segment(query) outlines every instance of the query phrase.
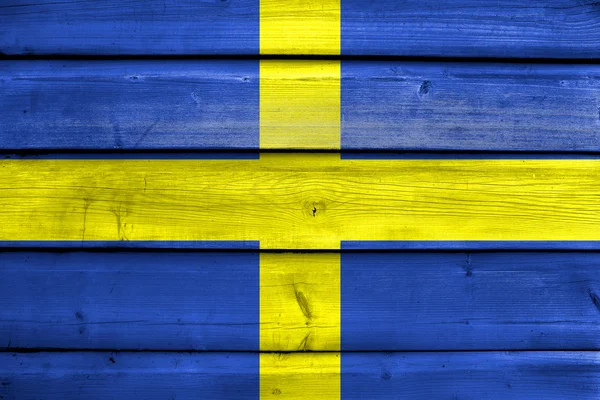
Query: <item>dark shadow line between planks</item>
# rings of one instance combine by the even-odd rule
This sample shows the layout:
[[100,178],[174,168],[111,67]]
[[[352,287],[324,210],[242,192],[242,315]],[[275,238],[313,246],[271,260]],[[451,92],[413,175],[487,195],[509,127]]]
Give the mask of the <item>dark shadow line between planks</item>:
[[101,247],[88,247],[84,245],[76,247],[62,247],[58,246],[42,247],[20,245],[12,247],[0,247],[0,253],[15,253],[24,252],[61,254],[76,253],[200,253],[204,254],[219,253],[267,253],[282,254],[286,253],[301,254],[341,254],[348,253],[352,254],[361,253],[375,254],[406,253],[416,254],[414,253],[429,254],[433,253],[444,254],[521,253],[597,253],[600,257],[600,247],[592,249],[580,248],[557,248],[559,249],[533,247],[513,248],[474,248],[464,247],[451,249],[430,247],[426,248],[397,248],[383,249],[379,248],[371,249],[366,248],[354,249],[267,249],[229,248],[175,248],[163,247],[159,248],[151,247],[119,247],[118,245]]
[[497,63],[538,64],[600,64],[600,58],[534,58],[512,57],[485,57],[413,56],[407,55],[389,56],[367,55],[362,56],[356,55],[283,55],[261,54],[225,54],[221,55],[215,54],[189,54],[185,55],[161,54],[120,55],[114,54],[93,55],[79,54],[31,54],[9,55],[0,52],[0,60],[100,60],[104,61],[143,60],[250,60],[330,60],[353,61],[398,61],[431,62]]
[[260,154],[295,154],[340,154],[341,158],[352,159],[367,159],[370,155],[382,158],[427,160],[432,159],[569,159],[579,159],[583,158],[600,159],[600,145],[597,151],[563,151],[511,150],[507,151],[485,150],[394,150],[373,148],[341,150],[337,149],[247,149],[208,148],[164,149],[4,149],[0,147],[0,160],[5,159],[122,159],[232,159],[238,158],[247,159],[259,158]]
[[37,353],[80,353],[84,352],[91,353],[177,353],[200,354],[222,353],[259,354],[300,354],[304,353],[315,354],[358,353],[528,353],[548,352],[559,353],[565,353],[588,352],[600,353],[600,348],[596,349],[522,349],[495,349],[475,350],[471,349],[467,350],[348,350],[334,351],[330,350],[324,351],[270,351],[248,350],[200,350],[166,349],[162,350],[136,349],[107,349],[85,348],[78,349],[70,348],[32,348],[6,347],[0,349],[0,353],[26,354]]

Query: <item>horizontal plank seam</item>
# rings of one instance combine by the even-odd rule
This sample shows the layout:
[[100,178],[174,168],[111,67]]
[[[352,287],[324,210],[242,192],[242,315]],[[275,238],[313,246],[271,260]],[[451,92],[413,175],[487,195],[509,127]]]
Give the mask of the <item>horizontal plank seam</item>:
[[114,54],[94,55],[62,54],[36,54],[14,55],[0,54],[0,60],[92,60],[115,61],[138,60],[309,60],[374,61],[412,61],[437,63],[444,62],[496,63],[559,64],[580,64],[593,65],[600,64],[600,58],[568,58],[564,57],[548,58],[502,57],[469,57],[417,56],[391,56],[369,55],[295,55],[245,54],[201,55],[194,54],[184,55],[164,54],[118,55]]
[[514,349],[456,350],[359,350],[323,351],[265,351],[243,350],[212,350],[208,351],[177,349],[155,349],[151,350],[145,349],[138,350],[126,349],[106,349],[84,348],[80,349],[66,348],[10,348],[0,349],[0,353],[12,353],[16,354],[23,353],[115,353],[177,353],[200,354],[223,353],[258,354],[300,354],[304,353],[308,354],[329,353],[507,353],[570,353],[583,352],[600,353],[600,348],[596,349]]
[[367,248],[355,249],[259,249],[233,248],[163,248],[141,247],[88,247],[29,247],[25,246],[0,248],[0,253],[30,252],[37,253],[56,253],[60,254],[67,253],[140,253],[222,253],[285,253],[306,254],[325,253],[323,254],[366,253],[386,254],[395,253],[421,253],[425,254],[436,253],[454,254],[461,253],[467,254],[476,253],[480,254],[491,253],[574,253],[600,253],[600,243],[598,249],[575,248],[560,248],[556,249],[548,248],[508,248],[504,249],[492,248],[488,249],[484,248],[473,249],[466,247],[450,248],[402,249],[382,249],[378,248],[372,249]]
[[258,158],[260,154],[270,153],[275,154],[339,154],[346,159],[353,159],[368,155],[377,155],[384,159],[420,159],[424,160],[433,159],[502,159],[541,159],[600,158],[600,147],[597,151],[585,150],[554,151],[540,150],[515,151],[451,150],[393,150],[382,148],[372,148],[345,150],[289,148],[273,149],[243,148],[219,148],[183,150],[175,149],[136,149],[117,151],[106,149],[91,150],[79,149],[35,149],[29,150],[0,148],[0,159],[81,159],[85,160],[100,159],[145,159],[162,159],[166,160],[189,159],[210,159],[217,156],[223,159],[245,156],[249,159]]

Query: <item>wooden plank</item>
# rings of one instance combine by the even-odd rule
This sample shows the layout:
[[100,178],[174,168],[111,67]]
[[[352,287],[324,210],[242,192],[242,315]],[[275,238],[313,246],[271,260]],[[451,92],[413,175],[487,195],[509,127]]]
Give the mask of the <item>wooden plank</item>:
[[[0,150],[72,151],[179,150],[236,149],[253,150],[261,148],[336,149],[357,150],[430,151],[465,151],[598,152],[600,148],[600,117],[598,113],[597,94],[600,89],[600,67],[592,65],[489,64],[471,63],[422,63],[375,61],[342,61],[341,66],[341,86],[325,92],[341,93],[341,106],[328,100],[314,101],[315,93],[322,94],[327,82],[318,85],[324,74],[319,68],[309,68],[302,80],[294,79],[294,61],[286,60],[291,72],[259,83],[259,61],[210,60],[128,61],[0,61],[0,118],[3,122],[0,138]],[[259,88],[261,84],[270,90],[268,99],[273,99],[271,111],[284,108],[287,121],[270,121],[267,114],[259,121]],[[308,88],[317,85],[321,88],[306,99],[311,101],[303,106],[283,99],[290,98],[290,88]],[[259,140],[259,126],[263,124],[263,137]],[[262,107],[269,109],[268,101]]]
[[18,150],[31,149],[103,150],[108,151],[153,149],[158,150],[257,149],[259,144],[258,61],[146,61],[92,62],[54,61],[44,62],[1,62],[0,66],[3,95],[0,99],[0,118],[3,122],[0,145],[4,149]]
[[597,98],[600,87],[600,67],[589,65],[493,64],[471,63],[415,63],[346,61],[342,63],[342,149],[474,151],[538,151],[560,152],[600,150],[600,112]]
[[340,150],[340,110],[341,70],[340,61],[316,60],[305,61],[291,60],[260,60],[260,149],[313,149]]
[[260,54],[284,54],[305,55],[309,54],[332,55],[339,55],[341,43],[341,0],[260,0]]
[[392,55],[417,56],[556,58],[597,58],[600,54],[600,48],[596,45],[600,40],[600,28],[597,23],[598,3],[566,0],[545,0],[525,4],[519,0],[461,0],[455,1],[417,0],[399,3],[395,0],[386,0],[373,2],[358,0],[343,0],[342,5],[342,54],[363,55]]
[[182,2],[175,0],[159,0],[124,2],[120,0],[108,0],[101,3],[63,0],[41,3],[24,3],[19,0],[4,0],[0,11],[0,51],[6,54],[65,55],[186,55],[259,54],[259,4],[257,0],[202,1]]
[[345,396],[341,396],[341,366],[342,354],[335,352],[310,352],[306,353],[292,352],[290,353],[260,353],[260,399],[277,399],[281,398],[300,399],[309,399],[338,400]]
[[[597,399],[600,394],[600,356],[595,352],[535,352],[431,353],[342,353],[341,385],[341,399],[381,399],[450,398],[499,399]],[[0,395],[7,399],[60,399],[71,398],[104,399],[110,398],[185,399],[209,398],[214,399],[258,399],[258,353],[136,353],[70,352],[66,353],[0,353]],[[315,388],[306,384],[303,391],[293,391],[308,377],[335,374],[323,365],[288,368],[284,366],[268,377],[272,379],[269,386],[261,387],[261,397],[301,399]],[[331,398],[340,386],[320,386],[319,398]],[[285,356],[310,359],[328,358],[329,354],[292,354]]]
[[86,241],[163,240],[183,241],[224,240],[259,241],[263,249],[339,249],[341,240],[358,241],[600,241],[600,165],[598,159],[510,160],[346,160],[336,154],[286,153],[266,153],[256,160],[0,160],[0,241],[52,240]]
[[[260,258],[260,351],[333,351],[340,350],[341,310],[341,270],[340,254],[334,253],[266,253],[262,252]],[[267,367],[270,359],[261,357],[261,363]]]
[[441,350],[600,349],[600,254],[566,252],[430,253],[342,253],[342,350]]
[[[402,2],[391,0],[372,2],[353,0],[304,3],[303,7],[291,6],[289,1],[269,1],[261,5],[262,19],[258,0],[205,1],[184,3],[174,0],[156,0],[140,2],[104,1],[101,6],[93,2],[61,0],[49,3],[23,3],[16,0],[8,0],[0,9],[0,51],[6,54],[23,54],[46,55],[50,54],[117,55],[257,54],[261,51],[268,54],[330,54],[336,50],[334,39],[341,40],[341,53],[349,55],[370,55],[553,58],[597,58],[600,54],[600,29],[596,22],[598,7],[596,2],[576,2],[565,0],[545,0],[525,5],[519,0],[486,1],[462,0],[444,2],[429,0]],[[302,21],[313,29],[302,29],[293,21]],[[258,42],[265,30],[272,40]],[[264,31],[259,34],[259,23]],[[316,28],[320,34],[315,38]]]
[[0,394],[5,400],[20,399],[118,399],[122,398],[151,399],[196,399],[200,398],[215,399],[257,399],[259,387],[258,380],[258,353],[177,353],[93,352],[9,353],[0,353]]
[[2,347],[40,348],[194,350],[258,350],[259,331],[259,258],[257,253],[170,252],[80,252],[58,253],[32,252],[5,252],[0,256],[0,302],[3,306],[0,312],[0,343]]
[[600,349],[600,255],[595,252],[480,252],[470,253],[424,252],[383,253],[351,252],[341,254],[341,263],[334,262],[340,255],[329,253],[263,253],[259,272],[258,253],[176,252],[22,252],[0,253],[0,347],[25,348],[156,350],[218,350],[255,351],[338,350],[348,350],[563,350]]
[[439,353],[424,353],[346,353],[342,354],[342,398],[355,399],[522,399],[596,399],[600,395],[598,352],[533,352]]

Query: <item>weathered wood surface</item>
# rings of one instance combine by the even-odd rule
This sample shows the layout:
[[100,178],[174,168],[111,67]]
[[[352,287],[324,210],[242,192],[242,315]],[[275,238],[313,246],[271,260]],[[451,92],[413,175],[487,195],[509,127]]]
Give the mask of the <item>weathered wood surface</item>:
[[[5,348],[24,348],[158,350],[205,350],[254,351],[259,349],[259,292],[270,294],[273,299],[261,302],[264,311],[269,304],[281,315],[264,313],[261,322],[264,350],[295,350],[303,344],[294,335],[303,337],[308,332],[320,340],[304,342],[303,350],[331,350],[330,343],[338,343],[341,329],[341,350],[539,350],[600,349],[600,254],[593,252],[436,253],[432,252],[388,253],[342,252],[340,264],[326,263],[332,256],[324,253],[307,256],[307,271],[314,275],[314,284],[307,284],[308,275],[285,270],[286,258],[293,259],[295,254],[287,253],[277,258],[279,269],[262,263],[262,284],[259,289],[259,254],[254,252],[128,252],[5,252],[0,254],[0,345]],[[302,290],[306,308],[310,310],[312,327],[305,327],[297,297],[297,290]],[[291,343],[270,341],[273,332],[280,338],[290,337]],[[330,307],[338,307],[337,325]],[[331,297],[336,293],[342,293],[338,305]],[[296,284],[276,285],[290,281]]]
[[366,62],[342,62],[342,148],[350,149],[474,151],[515,151],[542,152],[600,151],[600,113],[598,99],[600,88],[600,67],[587,65],[489,64]]
[[342,398],[357,399],[533,399],[587,399],[597,398],[600,392],[598,354],[594,352],[530,352],[440,353],[388,353],[384,354],[362,353],[343,353],[342,358]]
[[124,2],[120,0],[108,0],[101,3],[81,1],[63,1],[39,3],[24,3],[19,0],[8,0],[1,3],[0,16],[0,51],[6,54],[33,54],[40,55],[57,54],[110,55],[147,54],[151,55],[228,54],[258,54],[259,38],[259,0],[212,0],[185,2],[174,0],[160,0]]
[[143,353],[84,352],[19,353],[0,352],[0,396],[3,400],[48,399],[161,399],[257,399],[259,387],[258,372],[258,355],[250,353]]
[[335,154],[269,153],[255,160],[0,160],[0,237],[1,241],[46,240],[94,241],[123,240],[226,240],[259,241],[262,249],[339,249],[342,240],[359,241],[383,240],[422,241],[446,240],[453,241],[600,241],[600,161],[595,159],[519,160],[345,160]]
[[600,253],[539,252],[533,253],[514,252],[485,253],[342,253],[342,350],[441,350],[600,349]]
[[[3,124],[0,134],[0,150],[81,151],[171,150],[185,151],[222,149],[255,150],[259,148],[259,61],[216,60],[122,61],[0,61],[0,118]],[[464,63],[420,63],[377,61],[344,61],[341,65],[341,148],[348,150],[449,151],[596,152],[600,150],[600,117],[598,109],[598,93],[600,89],[600,67],[589,65],[498,64]],[[297,126],[287,126],[286,132],[306,130],[306,120],[295,118]],[[328,129],[329,120],[311,120],[311,130]],[[271,90],[283,97],[287,94],[285,85],[274,84]]]
[[0,345],[4,347],[82,349],[227,350],[258,350],[259,320],[259,259],[257,253],[236,252],[228,253],[198,252],[138,252],[77,252],[55,253],[33,252],[7,252],[0,255],[0,274],[3,278],[0,284]]
[[[333,23],[341,36],[341,53],[348,55],[377,55],[483,57],[594,58],[600,56],[600,29],[597,22],[600,10],[597,2],[565,0],[547,0],[525,4],[520,0],[486,1],[464,0],[443,2],[431,0],[400,2],[389,0],[373,2],[354,0],[336,1],[339,17],[324,20],[326,26]],[[108,0],[101,4],[83,1],[61,1],[41,3],[24,3],[18,0],[6,0],[0,9],[0,51],[6,54],[123,55],[258,54],[260,50],[259,37],[260,12],[258,0],[209,0],[183,3],[175,0],[132,1]],[[310,7],[291,7],[287,1],[270,1],[268,12],[275,15],[269,25],[264,25],[261,29],[269,29],[274,24],[284,26],[289,19],[302,21]],[[317,41],[305,53],[328,53],[327,48],[322,49],[318,40],[326,40],[326,36],[314,38],[313,29],[296,31],[295,43]],[[263,46],[263,52],[275,53],[298,52],[283,38],[274,33],[269,46]]]
[[2,62],[0,66],[3,94],[0,98],[0,117],[3,122],[0,145],[3,149],[74,150],[170,150],[174,149],[188,151],[218,149],[257,149],[259,142],[259,126],[258,61],[207,61],[96,61],[76,62],[72,61]]
[[[318,368],[311,368],[300,359],[328,358],[328,354],[292,354],[278,357],[298,358],[294,367],[280,369],[268,376],[261,375],[261,386],[259,390],[258,355],[250,353],[160,353],[97,352],[43,353],[0,353],[0,395],[5,399],[65,399],[70,398],[103,399],[138,398],[151,399],[255,399],[267,397],[301,399],[316,389],[305,384],[310,381],[317,382],[332,373],[326,363],[320,363]],[[453,398],[546,400],[597,399],[600,394],[600,356],[595,352],[527,352],[431,353],[345,353],[341,355],[341,399],[448,399]],[[339,398],[340,387],[319,386],[319,399]]]

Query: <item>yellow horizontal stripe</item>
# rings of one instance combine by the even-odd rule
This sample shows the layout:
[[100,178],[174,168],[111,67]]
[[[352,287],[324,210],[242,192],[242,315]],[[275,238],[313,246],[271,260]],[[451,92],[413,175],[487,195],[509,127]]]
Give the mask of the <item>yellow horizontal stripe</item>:
[[594,160],[342,160],[335,154],[289,154],[264,154],[260,160],[4,160],[0,165],[0,240],[260,240],[262,249],[338,249],[342,240],[600,240],[600,161]]
[[306,399],[335,400],[340,399],[340,353],[262,353],[260,357],[260,398],[287,399]]
[[312,54],[335,55],[340,53],[341,19],[341,13],[340,0],[260,0],[260,54]]
[[261,60],[260,66],[260,149],[340,149],[340,61],[323,61]]

